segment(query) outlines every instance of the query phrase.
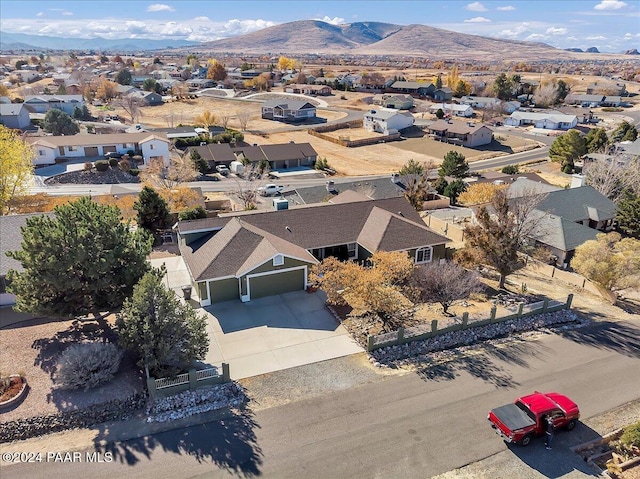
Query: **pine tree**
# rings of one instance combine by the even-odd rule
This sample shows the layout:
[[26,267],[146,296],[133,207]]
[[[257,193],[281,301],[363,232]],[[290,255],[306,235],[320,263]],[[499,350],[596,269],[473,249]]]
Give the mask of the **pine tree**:
[[465,158],[465,156],[458,152],[451,150],[446,154],[438,172],[439,176],[451,176],[457,178],[462,178],[466,177],[469,171],[469,166]]
[[574,169],[574,161],[587,152],[586,142],[578,130],[573,129],[565,134],[557,138],[551,146],[549,151],[549,155],[552,161],[561,163],[561,168],[564,173],[571,173]]
[[603,128],[595,128],[590,130],[587,134],[585,138],[587,152],[591,153],[603,151],[608,143],[608,138],[606,132]]
[[173,375],[188,367],[194,361],[205,357],[209,347],[209,340],[206,330],[206,318],[194,310],[191,305],[182,303],[172,290],[168,290],[162,282],[164,270],[154,270],[147,273],[134,288],[132,297],[126,300],[116,322],[121,345],[138,356],[140,367],[148,366],[151,375],[158,377]]
[[133,207],[137,212],[137,220],[138,226],[152,233],[155,233],[162,229],[166,228],[169,221],[169,212],[167,202],[152,188],[146,185],[140,193]]
[[627,192],[617,206],[616,220],[618,229],[627,235],[635,238],[640,239],[640,195],[635,195],[629,192]]
[[49,110],[45,115],[41,125],[42,129],[46,132],[51,133],[56,136],[63,135],[74,135],[79,133],[79,127],[75,121],[68,114],[61,110],[53,108]]
[[49,316],[68,317],[118,309],[123,303],[124,299],[132,294],[133,287],[149,268],[146,258],[151,249],[151,238],[142,230],[132,231],[129,224],[123,222],[118,207],[98,204],[87,197],[55,208],[53,216],[36,216],[29,218],[23,231],[22,249],[7,254],[22,264],[24,271],[10,270],[8,274],[9,290],[17,296],[16,310]]

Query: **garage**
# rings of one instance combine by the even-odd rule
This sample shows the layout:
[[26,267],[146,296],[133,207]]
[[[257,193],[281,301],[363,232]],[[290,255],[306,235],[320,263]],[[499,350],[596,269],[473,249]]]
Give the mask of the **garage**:
[[105,154],[111,152],[116,152],[116,146],[114,145],[107,145],[103,146],[103,153]]
[[217,303],[230,300],[237,299],[239,298],[238,280],[234,278],[215,281],[209,281],[209,287],[211,298],[211,303]]
[[267,274],[256,276],[248,276],[250,298],[251,300],[263,297],[281,294],[293,291],[301,290],[305,288],[305,275],[306,267],[297,269],[279,272],[272,274]]
[[100,156],[98,152],[98,148],[97,146],[95,147],[85,147],[85,156],[88,157],[96,157]]

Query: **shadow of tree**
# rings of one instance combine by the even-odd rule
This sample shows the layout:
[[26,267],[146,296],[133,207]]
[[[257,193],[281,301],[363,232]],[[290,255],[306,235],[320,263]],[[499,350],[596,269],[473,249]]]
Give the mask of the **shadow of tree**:
[[589,326],[582,328],[559,331],[558,334],[565,338],[581,344],[585,344],[594,347],[614,351],[635,358],[640,357],[640,328],[636,327],[624,322],[599,321]]
[[[199,463],[209,462],[228,472],[246,477],[260,476],[263,455],[254,430],[260,427],[254,418],[253,412],[247,407],[232,410],[230,415],[210,422],[180,429],[160,433],[122,442],[112,442],[103,446],[97,445],[96,450],[102,453],[111,452],[116,461],[132,466],[140,462],[143,457],[150,460],[154,449],[160,448],[164,451],[181,455],[185,454],[194,457]],[[94,439],[96,444],[109,439],[109,430],[104,430]]]
[[510,343],[492,344],[488,343],[475,350],[460,352],[456,351],[452,352],[449,360],[420,368],[416,374],[426,381],[454,380],[464,370],[472,376],[492,384],[497,388],[513,388],[519,386],[518,382],[514,381],[513,377],[498,361],[522,367],[528,367],[527,357],[539,356],[545,352],[546,347],[540,344],[515,341]]
[[39,366],[53,378],[57,368],[57,362],[61,353],[69,346],[80,342],[97,341],[103,339],[104,332],[101,326],[94,320],[82,320],[76,319],[65,329],[58,332],[51,337],[40,338],[33,341],[31,348],[39,351],[34,361],[34,365]]

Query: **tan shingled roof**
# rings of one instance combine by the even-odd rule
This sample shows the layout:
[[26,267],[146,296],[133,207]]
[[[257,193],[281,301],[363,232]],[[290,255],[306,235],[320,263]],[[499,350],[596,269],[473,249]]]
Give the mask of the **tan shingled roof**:
[[101,134],[100,135],[88,134],[83,134],[63,136],[27,137],[27,141],[34,145],[41,145],[56,148],[60,146],[89,146],[111,144],[140,143],[154,139],[162,140],[168,143],[169,141],[165,133],[155,133],[143,132],[141,133]]

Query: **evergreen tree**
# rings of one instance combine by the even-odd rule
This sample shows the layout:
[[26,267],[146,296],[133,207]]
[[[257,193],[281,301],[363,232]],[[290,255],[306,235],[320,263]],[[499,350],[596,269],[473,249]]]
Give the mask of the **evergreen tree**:
[[138,226],[152,233],[155,233],[162,229],[166,228],[169,221],[169,210],[166,202],[152,187],[145,186],[140,193],[133,207],[137,212],[137,220]]
[[512,91],[513,86],[512,83],[505,73],[501,73],[495,78],[493,86],[493,90],[497,98],[507,101],[511,98]]
[[585,140],[578,130],[573,129],[565,134],[557,138],[551,146],[549,151],[549,155],[552,161],[561,163],[561,168],[564,173],[572,173],[574,169],[574,161],[586,153],[587,149]]
[[638,133],[636,127],[628,122],[624,121],[618,125],[618,127],[612,132],[611,139],[611,143],[617,143],[623,141],[634,141],[637,137]]
[[407,163],[399,170],[398,174],[402,176],[413,175],[420,175],[424,173],[424,166],[420,163],[413,159],[409,159]]
[[63,135],[74,135],[79,132],[79,128],[77,124],[68,114],[61,110],[53,108],[46,113],[41,125],[42,129],[47,133],[51,133],[56,136]]
[[438,89],[442,88],[443,85],[442,76],[439,74],[436,79],[435,84],[435,88]]
[[56,207],[52,216],[35,216],[28,219],[23,231],[22,249],[7,254],[22,264],[24,272],[8,271],[9,289],[17,297],[16,310],[41,315],[68,317],[118,309],[133,291],[133,287],[149,268],[146,258],[151,249],[151,238],[142,230],[132,231],[129,224],[123,222],[118,207],[99,204],[84,196],[77,201]]
[[463,181],[458,179],[450,183],[445,187],[443,192],[444,196],[450,197],[450,203],[455,205],[460,194],[461,194],[466,190],[467,186]]
[[639,239],[640,239],[640,195],[635,195],[627,191],[625,195],[620,201],[617,206],[616,220],[618,229],[626,235]]
[[197,150],[192,149],[190,153],[190,158],[194,163],[195,167],[200,173],[205,174],[210,171],[209,163],[203,158]]
[[587,152],[591,153],[604,151],[604,150],[608,143],[608,138],[606,132],[603,128],[595,128],[590,130],[587,134],[585,138]]
[[122,68],[118,73],[115,80],[121,85],[131,85],[132,80],[132,76],[130,71],[126,68]]
[[462,178],[466,177],[469,171],[469,166],[465,158],[465,156],[458,152],[451,150],[446,154],[438,172],[439,176],[451,176],[457,178]]
[[164,270],[153,270],[144,275],[133,291],[133,296],[126,300],[116,322],[121,345],[136,354],[139,359],[138,363],[140,367],[148,366],[150,374],[156,377],[171,376],[184,370],[194,361],[205,357],[209,347],[209,340],[206,330],[206,318],[197,312],[188,304],[182,304],[173,291],[167,289],[162,281]]

